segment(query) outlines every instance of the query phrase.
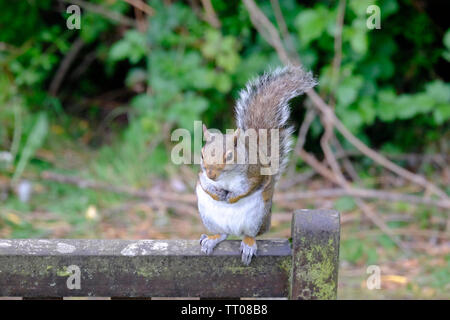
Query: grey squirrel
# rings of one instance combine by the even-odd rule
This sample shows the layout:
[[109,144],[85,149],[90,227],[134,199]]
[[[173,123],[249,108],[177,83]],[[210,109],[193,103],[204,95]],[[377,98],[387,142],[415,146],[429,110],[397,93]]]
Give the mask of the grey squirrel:
[[[252,256],[256,254],[257,248],[255,237],[270,230],[272,200],[275,184],[286,166],[291,145],[292,127],[287,124],[290,115],[289,100],[303,93],[317,84],[311,73],[305,71],[300,67],[288,66],[268,72],[249,82],[241,92],[235,107],[235,117],[237,129],[231,133],[223,134],[209,130],[203,124],[203,132],[206,142],[202,150],[201,169],[196,189],[199,212],[204,225],[213,235],[203,234],[200,239],[201,251],[210,255],[216,245],[231,235],[243,237],[241,244],[242,261],[246,266],[251,262]],[[276,163],[276,171],[270,168]]]

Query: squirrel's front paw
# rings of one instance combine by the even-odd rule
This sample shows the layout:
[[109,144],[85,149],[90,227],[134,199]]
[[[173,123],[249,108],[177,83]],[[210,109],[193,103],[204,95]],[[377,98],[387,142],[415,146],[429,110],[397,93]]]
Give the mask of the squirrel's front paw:
[[211,236],[205,235],[207,234],[202,234],[199,241],[200,241],[201,251],[207,255],[211,254],[213,250],[217,244],[223,241],[227,238],[227,234],[219,234]]
[[232,203],[236,203],[240,198],[234,193],[232,192],[228,192],[225,199],[226,202],[232,204]]
[[242,241],[241,243],[240,250],[242,254],[242,263],[248,266],[249,265],[251,261],[253,256],[256,256],[257,247],[255,238],[250,237],[245,237]]
[[217,189],[217,193],[216,194],[218,198],[218,201],[227,201],[227,199],[229,192],[223,189]]

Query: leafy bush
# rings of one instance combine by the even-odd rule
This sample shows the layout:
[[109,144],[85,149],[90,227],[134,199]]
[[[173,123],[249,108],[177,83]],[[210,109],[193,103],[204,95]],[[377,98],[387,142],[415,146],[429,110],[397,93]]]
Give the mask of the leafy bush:
[[[203,119],[208,125],[223,128],[232,126],[232,106],[238,91],[250,77],[280,63],[272,49],[253,28],[243,4],[217,0],[212,2],[222,25],[220,30],[209,26],[187,2],[178,2],[168,5],[159,0],[150,3],[157,13],[149,18],[147,31],[142,32],[135,28],[125,28],[118,23],[88,10],[82,10],[81,31],[65,29],[65,6],[50,1],[17,2],[0,5],[0,70],[0,147],[7,150],[11,148],[14,132],[14,114],[9,106],[18,101],[25,121],[32,123],[36,112],[45,112],[51,123],[59,123],[64,127],[70,121],[65,114],[87,119],[95,128],[108,115],[101,103],[89,101],[111,89],[128,91],[126,97],[117,101],[117,113],[110,113],[111,119],[125,112],[129,116],[123,134],[113,149],[102,151],[106,160],[114,149],[117,161],[128,162],[143,152],[142,159],[150,159],[153,151],[164,153],[163,143],[171,128],[184,127],[193,131],[193,120]],[[323,97],[335,97],[337,114],[352,131],[371,145],[397,151],[425,151],[447,135],[450,116],[450,84],[440,66],[448,63],[450,52],[450,32],[432,20],[436,10],[431,5],[420,11],[407,0],[377,1],[382,13],[381,30],[370,30],[366,27],[367,9],[374,1],[348,0],[342,33],[342,59],[338,80],[333,78],[334,37],[336,30],[337,6],[335,2],[323,1],[304,4],[289,0],[280,2],[294,49],[299,53],[303,63],[316,74],[320,82],[319,91]],[[59,65],[78,35],[86,43],[70,71],[83,64],[89,54],[94,54],[95,60],[77,79],[64,81],[58,97],[49,96],[48,87]],[[97,1],[92,2],[104,9],[130,17],[134,15],[129,5],[122,1]],[[261,2],[260,6],[270,19],[276,21],[270,2]],[[298,125],[303,119],[295,102],[292,122]],[[311,139],[318,139],[321,131],[316,129]],[[147,147],[152,141],[157,142],[151,152]],[[158,171],[155,163],[147,171]],[[22,143],[19,152],[26,146]]]

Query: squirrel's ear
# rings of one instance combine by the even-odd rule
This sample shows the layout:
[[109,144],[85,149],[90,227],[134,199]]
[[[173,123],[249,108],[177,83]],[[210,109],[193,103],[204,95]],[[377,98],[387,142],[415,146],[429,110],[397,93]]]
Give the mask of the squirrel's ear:
[[233,136],[234,145],[237,146],[237,142],[240,134],[240,128],[237,128],[234,133]]
[[202,126],[203,130],[203,134],[205,139],[208,140],[210,139],[210,134],[206,126],[205,125],[204,123]]

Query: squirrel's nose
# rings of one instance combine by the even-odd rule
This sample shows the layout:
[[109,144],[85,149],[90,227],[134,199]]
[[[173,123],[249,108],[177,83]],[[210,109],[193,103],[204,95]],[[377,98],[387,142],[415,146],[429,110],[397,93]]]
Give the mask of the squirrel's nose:
[[207,170],[207,174],[208,178],[212,180],[216,179],[216,173],[215,173],[211,170]]

